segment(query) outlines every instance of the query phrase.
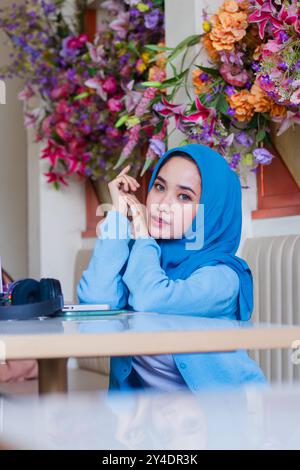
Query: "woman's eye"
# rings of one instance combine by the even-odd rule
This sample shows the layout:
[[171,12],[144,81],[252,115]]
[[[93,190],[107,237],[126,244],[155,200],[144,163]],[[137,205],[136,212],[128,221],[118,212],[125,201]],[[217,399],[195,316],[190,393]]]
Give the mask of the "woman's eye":
[[161,188],[160,190],[161,187],[163,190],[163,186],[161,184],[157,183],[155,184],[156,190],[157,188],[160,192]]
[[191,198],[186,194],[181,194],[178,196],[184,196],[183,200],[191,200]]

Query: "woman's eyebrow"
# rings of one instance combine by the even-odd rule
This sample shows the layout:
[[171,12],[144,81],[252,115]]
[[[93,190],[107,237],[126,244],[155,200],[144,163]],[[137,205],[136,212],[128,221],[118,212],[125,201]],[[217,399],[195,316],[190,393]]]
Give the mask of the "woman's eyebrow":
[[[197,196],[195,192],[194,193],[193,189],[187,186],[179,185],[177,185],[177,187],[191,191],[195,196]],[[160,176],[158,176],[155,178],[160,180],[165,184],[167,184],[166,180],[162,177]]]

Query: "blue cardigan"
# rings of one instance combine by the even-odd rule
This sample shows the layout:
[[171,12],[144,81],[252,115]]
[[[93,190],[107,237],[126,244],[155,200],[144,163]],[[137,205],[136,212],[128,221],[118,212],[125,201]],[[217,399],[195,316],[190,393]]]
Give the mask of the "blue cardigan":
[[[160,265],[160,248],[155,239],[149,236],[135,240],[131,238],[130,223],[127,217],[116,211],[110,210],[101,226],[101,236],[97,239],[88,267],[83,273],[77,288],[79,303],[109,303],[112,308],[124,308],[137,311],[153,311],[163,314],[191,315],[206,318],[220,318],[236,321],[237,299],[239,288],[239,279],[235,271],[226,265],[206,266],[198,269],[187,279],[170,280]],[[244,349],[231,352],[217,353],[174,354],[173,358],[182,377],[191,391],[228,386],[234,387],[249,384],[265,384],[266,380],[257,363],[250,358]],[[132,357],[110,357],[110,373],[109,390],[130,390],[141,386],[132,369]]]

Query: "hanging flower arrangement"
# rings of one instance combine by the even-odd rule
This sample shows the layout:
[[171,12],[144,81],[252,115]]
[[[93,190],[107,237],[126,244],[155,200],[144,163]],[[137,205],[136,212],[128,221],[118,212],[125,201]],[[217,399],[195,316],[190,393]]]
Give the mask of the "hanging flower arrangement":
[[[0,75],[2,79],[17,77],[23,80],[25,89],[18,95],[24,105],[25,127],[34,127],[37,141],[46,142],[40,158],[49,162],[49,169],[46,173],[47,181],[58,188],[63,184],[67,185],[70,177],[75,174],[82,178],[111,180],[119,171],[114,169],[118,156],[124,147],[129,147],[134,131],[134,122],[127,122],[126,133],[115,125],[125,113],[136,111],[137,117],[153,94],[141,86],[142,82],[155,75],[162,81],[165,77],[164,72],[153,62],[156,52],[145,49],[148,43],[161,44],[164,40],[164,0],[110,0],[102,2],[101,8],[105,10],[107,19],[100,26],[93,40],[84,33],[83,20],[87,1],[77,0],[75,11],[67,17],[64,9],[66,1],[62,0],[26,0],[0,10],[0,28],[6,35],[12,48],[9,65],[1,68]],[[146,125],[142,125],[139,134],[140,146],[145,145],[152,136],[156,118],[152,118]],[[135,176],[143,164],[143,155],[136,151],[129,156]]]
[[[240,176],[246,186],[248,171],[256,171],[259,164],[270,164],[273,158],[270,135],[270,121],[280,123],[278,134],[284,132],[291,124],[300,123],[300,11],[297,1],[260,0],[254,1],[240,0],[226,0],[211,18],[204,12],[203,24],[204,34],[188,37],[172,50],[150,46],[160,54],[164,53],[165,62],[170,64],[174,73],[163,81],[144,83],[149,90],[158,90],[150,104],[153,115],[160,117],[160,126],[174,118],[175,128],[183,133],[182,144],[190,142],[201,143],[214,148],[223,155],[230,165]],[[209,65],[196,65],[201,49],[190,63],[185,66],[185,59],[190,48],[201,43],[209,59]],[[177,103],[176,92],[184,86],[188,97],[187,104]],[[148,152],[143,171],[150,167],[157,153]],[[182,53],[181,69],[177,70],[172,62],[177,55]],[[192,90],[188,81],[190,69],[192,72]]]

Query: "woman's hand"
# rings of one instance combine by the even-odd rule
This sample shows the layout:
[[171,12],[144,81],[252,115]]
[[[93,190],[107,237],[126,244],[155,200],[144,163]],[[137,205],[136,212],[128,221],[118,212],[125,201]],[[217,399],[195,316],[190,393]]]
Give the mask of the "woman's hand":
[[142,236],[140,237],[149,236],[149,234],[146,213],[146,209],[133,194],[125,194],[124,198],[129,207],[132,217],[132,234],[135,240],[138,236]]
[[127,217],[128,209],[127,203],[124,197],[127,194],[131,191],[136,191],[140,185],[133,177],[127,174],[130,168],[130,163],[111,181],[108,183],[108,187],[112,201],[113,208],[121,213]]

